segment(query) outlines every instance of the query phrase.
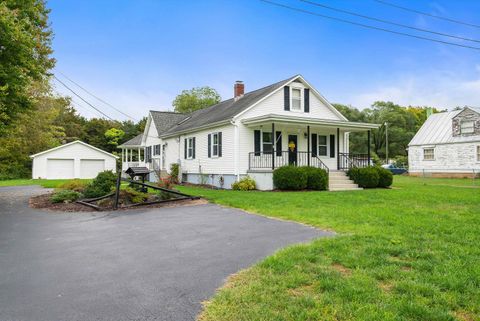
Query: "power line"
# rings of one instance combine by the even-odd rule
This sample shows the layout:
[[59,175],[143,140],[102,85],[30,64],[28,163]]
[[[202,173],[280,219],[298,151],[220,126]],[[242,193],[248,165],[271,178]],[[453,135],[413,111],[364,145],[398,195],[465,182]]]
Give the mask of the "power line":
[[87,93],[101,102],[105,104],[110,107],[116,111],[129,118],[136,122],[138,121],[138,120],[125,113],[118,109],[116,107],[102,99],[92,93],[76,82],[63,73],[64,72],[59,71],[60,74],[68,80]]
[[325,15],[310,11],[290,6],[267,0],[260,0],[260,1],[276,6],[303,13],[320,17],[349,24],[359,26],[366,28],[385,32],[404,36],[424,40],[439,43],[460,47],[477,50],[480,50],[480,47],[477,47],[459,44],[441,40],[411,34],[378,27],[373,26],[344,19]]
[[478,25],[449,18],[437,15],[431,14],[413,9],[394,4],[386,1],[380,0],[373,0],[384,5],[390,6],[393,7],[407,11],[412,12],[423,15],[450,22],[453,23],[464,25],[477,28],[480,28],[480,25]]
[[298,0],[315,6],[316,6],[335,11],[367,19],[383,23],[401,27],[410,29],[423,32],[434,34],[447,37],[468,41],[480,43],[480,40],[473,39],[444,33],[426,29],[416,27],[395,22],[381,19],[361,14],[356,13],[351,11],[340,9],[332,7],[312,1],[306,0]]
[[88,105],[107,118],[113,121],[117,121],[110,117],[99,109],[87,101],[73,90],[63,82],[54,75],[52,76],[61,84],[76,96]]

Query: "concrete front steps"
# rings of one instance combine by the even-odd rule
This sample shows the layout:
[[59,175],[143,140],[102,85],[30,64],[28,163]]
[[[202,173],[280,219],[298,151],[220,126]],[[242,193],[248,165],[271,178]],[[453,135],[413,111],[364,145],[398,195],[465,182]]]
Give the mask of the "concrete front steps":
[[344,191],[357,190],[361,190],[364,188],[361,188],[351,180],[349,178],[344,171],[330,171],[329,174],[329,191]]

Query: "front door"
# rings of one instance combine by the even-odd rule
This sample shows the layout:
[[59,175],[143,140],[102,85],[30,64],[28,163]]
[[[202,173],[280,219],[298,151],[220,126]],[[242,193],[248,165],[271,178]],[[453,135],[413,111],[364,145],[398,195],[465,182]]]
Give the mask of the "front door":
[[288,135],[288,153],[289,165],[297,165],[297,147],[298,143],[297,139],[297,135]]

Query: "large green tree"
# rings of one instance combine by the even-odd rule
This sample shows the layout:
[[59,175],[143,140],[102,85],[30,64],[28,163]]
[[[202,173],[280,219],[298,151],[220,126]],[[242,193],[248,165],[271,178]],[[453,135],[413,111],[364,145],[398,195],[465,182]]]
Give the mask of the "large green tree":
[[221,98],[217,91],[210,87],[206,86],[204,87],[197,87],[190,90],[183,90],[175,99],[172,104],[174,107],[175,112],[184,113],[188,113],[211,106],[220,102]]
[[54,59],[50,57],[52,51],[51,47],[52,33],[48,23],[48,10],[43,0],[1,0],[0,5],[0,134],[5,132],[19,114],[32,108],[39,94],[43,95],[37,91],[39,85],[48,86],[48,72],[54,65]]
[[13,126],[1,136],[0,134],[0,179],[27,177],[30,175],[31,165],[31,158],[28,156],[59,145],[65,140],[65,133],[64,128],[55,124],[55,120],[59,115],[63,109],[67,107],[68,101],[62,98],[47,96],[45,95],[38,98],[33,107],[26,112],[19,114]]
[[[386,155],[386,131],[388,126],[389,148],[389,157],[404,156],[408,153],[406,150],[410,141],[427,118],[427,110],[431,107],[401,106],[392,102],[377,101],[369,108],[359,110],[350,106],[338,104],[333,104],[348,120],[352,121],[367,122],[379,124],[381,126],[376,130],[372,130],[371,151],[383,159]],[[350,151],[353,153],[365,153],[367,150],[367,137],[366,133],[351,133],[350,138]],[[435,108],[431,108],[432,112],[440,112]]]

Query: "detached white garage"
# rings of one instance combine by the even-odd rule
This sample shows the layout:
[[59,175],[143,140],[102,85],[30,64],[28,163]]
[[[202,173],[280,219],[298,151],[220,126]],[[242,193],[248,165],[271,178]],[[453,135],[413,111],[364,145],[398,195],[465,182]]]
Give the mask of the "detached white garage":
[[73,142],[50,149],[31,156],[33,161],[32,168],[32,179],[69,179],[78,178],[87,179],[96,177],[98,173],[107,170],[111,170],[116,173],[116,162],[117,156],[85,143],[77,140]]

